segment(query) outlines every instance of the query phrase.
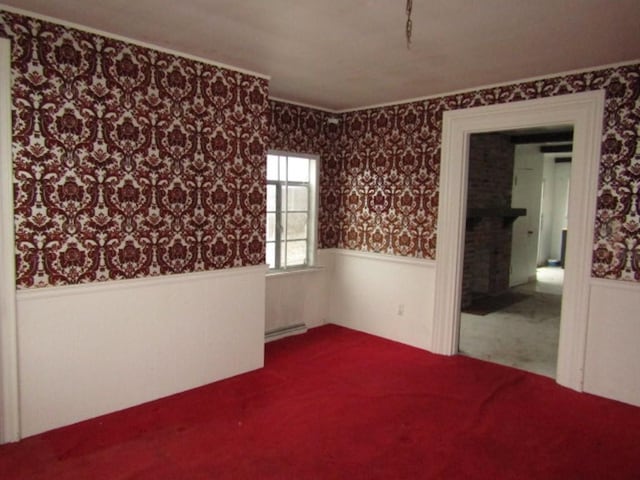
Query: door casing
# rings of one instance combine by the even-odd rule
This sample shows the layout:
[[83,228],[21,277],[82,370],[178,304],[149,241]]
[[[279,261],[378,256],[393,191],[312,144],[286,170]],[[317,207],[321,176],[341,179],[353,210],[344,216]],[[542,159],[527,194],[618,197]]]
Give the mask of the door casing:
[[471,134],[503,130],[559,125],[573,126],[574,132],[572,175],[572,187],[569,200],[568,239],[556,382],[581,392],[583,383],[586,346],[589,292],[596,206],[598,168],[601,146],[605,91],[599,90],[566,95],[444,112],[443,117],[437,238],[435,301],[432,325],[432,352],[448,355],[458,354],[460,307],[467,189],[469,141]]
[[16,301],[15,258],[15,243],[13,213],[14,201],[13,196],[11,98],[10,39],[0,38],[0,443],[20,440],[18,363]]

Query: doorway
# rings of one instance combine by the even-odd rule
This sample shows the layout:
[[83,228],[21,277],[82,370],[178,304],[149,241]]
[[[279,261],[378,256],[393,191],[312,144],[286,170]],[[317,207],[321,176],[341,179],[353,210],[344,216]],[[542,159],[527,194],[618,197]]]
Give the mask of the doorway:
[[574,125],[574,134],[572,175],[573,185],[569,197],[569,231],[566,263],[567,267],[564,283],[556,382],[576,390],[582,390],[587,327],[589,289],[592,255],[598,167],[601,145],[604,104],[604,91],[601,90],[505,104],[451,111],[443,113],[442,148],[440,182],[434,312],[431,325],[431,351],[452,356],[458,352],[459,310],[461,295],[462,265],[466,208],[467,163],[470,134],[502,130],[528,128],[550,125]]
[[12,140],[11,123],[10,62],[10,43],[8,39],[0,38],[0,443],[16,441],[20,438],[19,425],[18,367],[15,274],[13,207],[13,184],[11,144]]
[[474,134],[470,137],[468,166],[467,201],[460,324],[459,350],[462,354],[555,378],[561,312],[563,273],[562,261],[549,256],[560,258],[562,240],[566,238],[568,184],[573,135],[571,126],[550,126],[536,128]]

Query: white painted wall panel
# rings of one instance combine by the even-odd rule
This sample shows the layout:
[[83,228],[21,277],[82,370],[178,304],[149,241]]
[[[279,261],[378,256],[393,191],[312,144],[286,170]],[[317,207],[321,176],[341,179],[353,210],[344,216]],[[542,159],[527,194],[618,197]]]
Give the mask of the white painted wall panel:
[[526,215],[516,219],[512,227],[512,236],[509,286],[524,284],[535,278],[536,274],[540,217],[541,191],[543,163],[543,155],[540,151],[538,144],[532,145],[519,145],[515,146],[514,163],[514,176],[511,207],[516,208],[526,208]]
[[268,275],[266,281],[266,332],[268,332],[298,324],[305,324],[309,329],[326,323],[328,315],[327,272],[322,267],[298,272]]
[[265,267],[247,267],[220,271],[26,291],[18,292],[19,363],[22,437],[27,436],[193,388],[263,366],[265,315]]
[[432,323],[435,270],[435,262],[427,260],[376,254],[363,253],[344,250],[333,250],[334,257],[330,289],[330,322],[421,348],[426,349],[431,345],[431,336],[430,327]]
[[551,248],[553,221],[553,196],[555,188],[555,164],[554,157],[545,153],[543,162],[542,211],[542,218],[537,262],[539,266],[544,266],[551,257]]
[[640,351],[638,344],[640,337],[640,284],[617,281],[592,280],[589,315],[589,323],[585,364],[584,390],[588,392],[640,406]]
[[568,214],[568,203],[571,174],[571,163],[556,163],[554,170],[554,189],[553,200],[552,223],[551,242],[550,255],[555,259],[561,259],[562,230],[567,228]]

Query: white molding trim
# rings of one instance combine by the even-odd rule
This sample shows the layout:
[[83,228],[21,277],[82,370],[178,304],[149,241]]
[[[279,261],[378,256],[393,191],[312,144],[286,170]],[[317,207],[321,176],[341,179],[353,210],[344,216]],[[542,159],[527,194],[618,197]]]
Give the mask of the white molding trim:
[[12,126],[11,121],[11,70],[10,65],[11,45],[8,39],[0,38],[0,230],[0,373],[2,398],[0,404],[2,410],[0,414],[0,444],[20,440],[19,388],[17,335],[15,261],[14,244],[15,246],[13,204]]
[[325,266],[321,265],[316,265],[312,266],[299,268],[294,268],[282,270],[268,270],[266,274],[267,279],[272,278],[284,277],[294,275],[300,275],[316,273],[321,272],[325,270]]
[[138,40],[121,35],[93,28],[73,22],[15,7],[5,5],[0,3],[0,9],[16,14],[21,15],[71,28],[91,34],[97,35],[145,48],[165,53],[228,70],[257,77],[262,79],[271,80],[271,76],[269,75],[230,65],[202,57],[190,54],[144,41]]
[[319,111],[323,113],[334,115],[338,113],[337,111],[315,105],[309,104],[302,102],[290,100],[275,96],[269,96],[269,100],[271,100],[276,102],[290,104],[296,106],[302,107]]
[[590,283],[591,287],[597,287],[624,290],[636,292],[640,296],[640,282],[635,282],[631,281],[610,279],[600,278],[591,278]]
[[18,300],[53,298],[101,292],[107,292],[119,290],[129,290],[134,288],[160,286],[169,286],[173,284],[183,284],[187,282],[198,281],[208,278],[213,279],[243,275],[248,275],[259,272],[267,274],[267,265],[257,265],[259,266],[237,267],[233,268],[175,274],[171,274],[141,278],[103,281],[72,285],[56,286],[18,290],[17,295]]
[[436,264],[435,260],[428,259],[395,255],[371,252],[336,248],[330,249],[323,249],[323,251],[333,253],[337,255],[355,257],[370,260],[407,264],[420,267],[435,268]]
[[331,114],[338,115],[365,110],[371,110],[413,103],[438,99],[445,97],[464,94],[487,89],[503,87],[523,83],[584,73],[601,71],[607,69],[617,68],[640,63],[640,58],[632,60],[588,67],[580,69],[558,72],[554,72],[538,76],[505,81],[497,83],[484,85],[480,85],[458,90],[448,91],[422,96],[368,105],[342,109],[332,109],[304,103],[273,96],[268,97],[272,100],[318,110]]
[[569,230],[560,334],[557,375],[557,382],[576,390],[582,390],[586,344],[590,280],[596,200],[597,176],[602,137],[602,126],[604,107],[604,91],[594,91],[533,100],[444,112],[443,123],[436,268],[435,303],[432,331],[432,351],[450,356],[458,352],[461,285],[465,227],[469,137],[473,133],[551,125],[574,125],[574,150],[569,207]]
[[331,112],[337,114],[349,113],[364,110],[376,109],[393,106],[437,99],[457,95],[465,94],[487,89],[496,88],[543,80],[584,73],[595,72],[608,69],[617,68],[640,63],[640,58],[632,60],[603,65],[599,65],[573,70],[558,72],[551,72],[546,74],[533,77],[515,79],[487,85],[481,85],[453,91],[446,91],[429,95],[370,105],[337,110]]

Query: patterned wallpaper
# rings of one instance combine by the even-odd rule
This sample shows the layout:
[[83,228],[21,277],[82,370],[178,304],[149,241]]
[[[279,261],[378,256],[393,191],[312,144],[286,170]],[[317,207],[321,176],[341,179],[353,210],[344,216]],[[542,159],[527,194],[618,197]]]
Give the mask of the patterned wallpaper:
[[340,190],[339,183],[341,179],[341,160],[345,154],[341,149],[340,140],[344,126],[342,122],[336,124],[327,122],[331,117],[340,119],[341,115],[336,115],[323,111],[272,100],[271,104],[270,131],[270,149],[320,155],[319,189],[320,195],[320,206],[318,214],[318,235],[320,248],[330,248],[336,245],[339,237],[339,229],[340,221],[337,216],[339,210],[335,205],[339,198],[337,194]]
[[268,82],[263,79],[18,15],[0,11],[0,35],[12,38],[13,100],[13,130],[17,280],[19,288],[69,284],[207,270],[264,263],[265,158],[268,135]]
[[[26,17],[0,11],[0,34],[13,39],[14,152],[18,288],[79,283],[260,264],[264,261],[264,159],[266,148],[314,153],[321,155],[319,231],[320,248],[335,247],[435,259],[441,124],[443,111],[598,89],[607,91],[594,248],[593,277],[640,281],[640,64],[527,82],[391,106],[337,114],[269,100],[267,80]],[[331,116],[340,120],[337,125],[326,122]]]
[[[338,114],[340,121],[336,139],[328,139],[326,132],[305,129],[301,119],[329,114],[276,102],[275,119],[272,123],[272,145],[302,146],[322,155],[323,175],[320,188],[320,213],[321,249],[333,247],[435,259],[439,170],[442,115],[444,111],[602,89],[606,89],[606,99],[592,273],[594,277],[640,281],[640,64],[626,66],[490,88],[409,103]],[[281,142],[287,136],[299,139],[292,143]],[[283,122],[277,118],[286,113],[288,121]]]

